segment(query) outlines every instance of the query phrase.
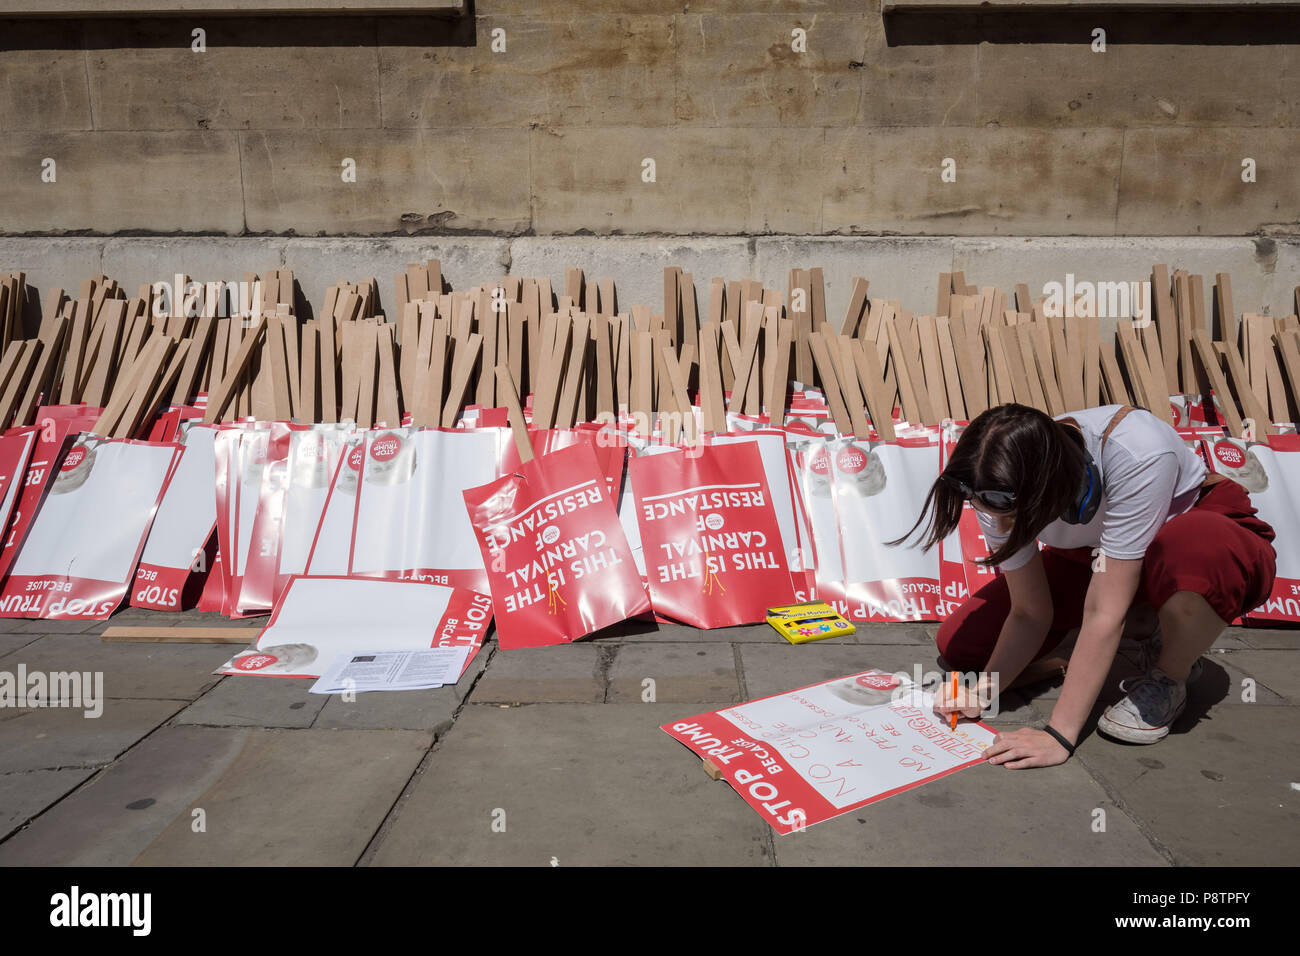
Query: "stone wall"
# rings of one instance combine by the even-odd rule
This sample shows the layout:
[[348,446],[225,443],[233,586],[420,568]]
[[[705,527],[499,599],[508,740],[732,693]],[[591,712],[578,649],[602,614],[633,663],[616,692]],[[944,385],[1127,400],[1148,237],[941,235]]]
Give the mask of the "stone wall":
[[[888,32],[877,0],[653,0],[633,5],[594,0],[476,0],[462,17],[48,19],[0,21],[0,234],[206,234],[245,236],[672,234],[703,236],[1272,236],[1300,233],[1300,38],[1268,20],[1232,18],[1196,30],[1186,19],[1101,12],[1035,21],[956,20],[939,13]],[[1091,21],[1108,28],[1106,53],[1092,52]],[[940,180],[945,158],[956,161],[956,182]],[[806,30],[807,52],[791,50],[795,29]],[[1242,160],[1255,161],[1256,182],[1242,182]],[[195,28],[205,30],[205,53],[190,49]],[[656,182],[643,182],[644,160],[654,159]],[[356,182],[343,182],[344,160],[355,161]],[[41,181],[46,159],[54,161],[55,182]]]

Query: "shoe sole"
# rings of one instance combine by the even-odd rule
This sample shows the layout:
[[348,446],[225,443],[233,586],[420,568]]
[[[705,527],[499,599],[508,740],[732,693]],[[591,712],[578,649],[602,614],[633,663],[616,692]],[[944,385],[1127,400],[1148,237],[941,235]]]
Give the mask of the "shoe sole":
[[1169,724],[1156,728],[1144,729],[1121,724],[1110,718],[1107,713],[1103,713],[1098,722],[1097,730],[1109,737],[1125,742],[1137,744],[1152,744],[1158,742],[1168,736],[1171,726],[1181,717],[1186,705],[1171,718]]

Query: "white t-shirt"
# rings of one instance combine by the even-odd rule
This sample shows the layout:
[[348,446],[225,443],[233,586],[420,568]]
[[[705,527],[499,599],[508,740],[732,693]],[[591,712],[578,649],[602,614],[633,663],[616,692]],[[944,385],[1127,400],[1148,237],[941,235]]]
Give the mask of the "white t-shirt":
[[[1166,521],[1190,509],[1196,502],[1198,490],[1209,468],[1170,426],[1142,408],[1130,411],[1109,434],[1103,454],[1101,447],[1102,434],[1121,405],[1112,405],[1063,414],[1078,422],[1102,483],[1102,496],[1097,512],[1089,523],[1075,526],[1057,518],[1038,533],[1039,542],[1059,548],[1098,547],[1103,555],[1119,559],[1143,559],[1148,546]],[[976,510],[976,515],[991,553],[1009,537],[995,533],[994,519]],[[1014,570],[1030,562],[1038,547],[1032,542],[998,566],[1003,570]]]

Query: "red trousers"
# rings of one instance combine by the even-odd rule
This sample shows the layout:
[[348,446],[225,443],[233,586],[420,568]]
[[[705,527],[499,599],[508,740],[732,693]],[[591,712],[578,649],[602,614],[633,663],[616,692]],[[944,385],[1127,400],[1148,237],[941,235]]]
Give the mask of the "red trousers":
[[[1134,604],[1148,603],[1158,611],[1175,591],[1188,590],[1201,594],[1222,620],[1230,621],[1264,602],[1271,591],[1276,571],[1276,554],[1271,543],[1276,534],[1271,526],[1257,517],[1245,488],[1227,479],[1204,490],[1194,508],[1166,522],[1147,548]],[[993,651],[1010,608],[1010,597],[1005,577],[1000,575],[975,592],[939,626],[938,649],[949,666],[962,671],[983,671]],[[1053,607],[1053,621],[1035,660],[1048,655],[1072,628],[1080,627],[1093,559],[1090,548],[1060,549],[1047,546],[1040,552],[1048,580]]]

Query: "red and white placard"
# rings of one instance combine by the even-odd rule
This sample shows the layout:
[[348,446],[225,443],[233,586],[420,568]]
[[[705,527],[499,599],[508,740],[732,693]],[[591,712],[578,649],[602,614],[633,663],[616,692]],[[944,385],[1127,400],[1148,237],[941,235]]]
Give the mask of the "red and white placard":
[[50,619],[106,619],[125,595],[157,509],[184,447],[177,445],[101,439],[83,436],[68,453],[18,553],[0,596],[0,617],[24,617]]
[[996,731],[979,721],[961,721],[955,730],[932,711],[932,696],[918,690],[905,675],[871,670],[666,724],[661,729],[718,768],[735,790],[779,833],[785,834],[857,809],[982,762],[984,750],[992,743]]
[[566,643],[650,609],[650,602],[638,574],[614,507],[610,487],[591,444],[580,443],[536,458],[494,482],[464,492],[464,499],[488,572],[500,646],[504,649]]
[[794,599],[779,526],[758,446],[752,442],[703,447],[695,454],[678,453],[637,458],[629,464],[651,600],[656,613],[705,629],[763,621],[768,607],[792,604]]
[[338,655],[375,650],[427,649],[433,647],[471,647],[466,668],[477,652],[492,620],[492,600],[486,595],[463,589],[424,583],[342,578],[293,576],[267,624],[252,647],[240,652],[218,670],[222,674],[291,677],[319,677]]

